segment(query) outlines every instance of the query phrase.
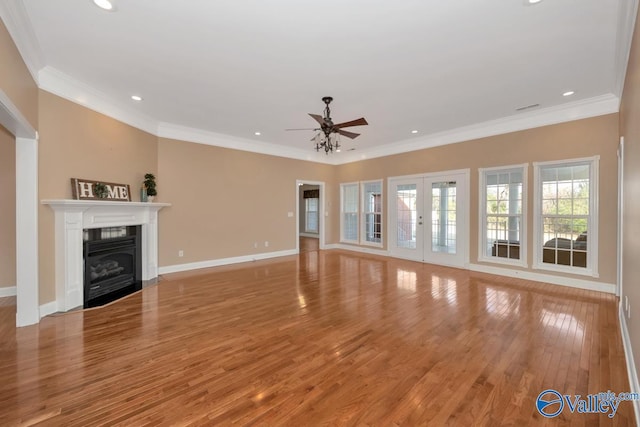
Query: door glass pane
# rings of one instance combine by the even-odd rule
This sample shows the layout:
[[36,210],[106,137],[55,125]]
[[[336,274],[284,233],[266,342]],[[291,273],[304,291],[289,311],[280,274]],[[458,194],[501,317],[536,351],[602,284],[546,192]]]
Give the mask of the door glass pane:
[[382,243],[382,181],[378,181],[376,182],[372,182],[364,183],[362,188],[363,198],[362,208],[364,216],[364,238],[367,242]]
[[456,181],[450,182],[437,182],[432,184],[432,251],[456,254]]
[[416,230],[417,208],[417,188],[416,184],[409,184],[405,185],[399,185],[396,187],[397,211],[397,222],[396,226],[397,238],[397,246],[401,248],[416,249]]

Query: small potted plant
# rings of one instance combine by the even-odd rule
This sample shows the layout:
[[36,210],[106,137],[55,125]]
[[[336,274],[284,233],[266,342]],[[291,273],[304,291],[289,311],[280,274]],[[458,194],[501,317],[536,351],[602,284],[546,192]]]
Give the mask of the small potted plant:
[[103,183],[98,182],[94,184],[94,193],[97,198],[103,199],[107,198],[108,194],[108,190],[106,185]]
[[155,178],[154,174],[148,173],[145,174],[143,184],[146,195],[149,202],[153,202],[154,198],[157,194]]

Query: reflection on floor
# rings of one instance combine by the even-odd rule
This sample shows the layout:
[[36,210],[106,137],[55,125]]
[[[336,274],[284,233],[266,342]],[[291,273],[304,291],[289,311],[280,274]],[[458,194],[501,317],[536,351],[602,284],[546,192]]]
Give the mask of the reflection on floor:
[[[3,331],[0,337],[0,425],[33,424],[79,426],[102,424],[147,425],[245,425],[509,425],[611,425],[606,415],[570,413],[566,408],[559,418],[544,420],[534,407],[538,394],[545,389],[584,396],[609,390],[619,392],[629,391],[614,296],[395,259],[331,250],[306,250],[295,256],[168,275],[166,280],[105,307],[44,318],[38,326]],[[616,426],[634,425],[632,402],[622,402],[615,416]],[[15,314],[0,310],[0,323],[9,324],[15,321]]]
[[301,236],[299,238],[299,244],[300,252],[304,252],[315,251],[319,250],[319,239],[317,238],[313,238]]

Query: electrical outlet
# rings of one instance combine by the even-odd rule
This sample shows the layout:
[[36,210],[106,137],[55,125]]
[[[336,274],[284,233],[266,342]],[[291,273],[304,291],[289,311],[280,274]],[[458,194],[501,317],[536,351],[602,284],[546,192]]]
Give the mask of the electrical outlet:
[[264,244],[265,247],[269,247],[269,241],[265,241]]
[[294,215],[294,213],[293,212],[289,212],[287,213],[288,217],[293,217]]
[[258,242],[254,242],[254,248],[258,248]]
[[624,307],[625,311],[629,312],[629,307],[628,296],[625,295],[625,300]]
[[184,255],[184,251],[183,250],[179,250],[178,252],[178,256],[181,257],[185,256]]

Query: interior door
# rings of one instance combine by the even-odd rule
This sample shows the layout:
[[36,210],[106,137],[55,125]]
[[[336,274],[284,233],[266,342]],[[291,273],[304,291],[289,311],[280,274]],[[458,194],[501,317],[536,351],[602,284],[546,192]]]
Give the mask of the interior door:
[[390,217],[390,251],[392,255],[402,258],[449,266],[463,267],[467,259],[469,238],[468,219],[468,171],[462,171],[405,178],[390,179],[389,184],[391,198],[389,207]]

